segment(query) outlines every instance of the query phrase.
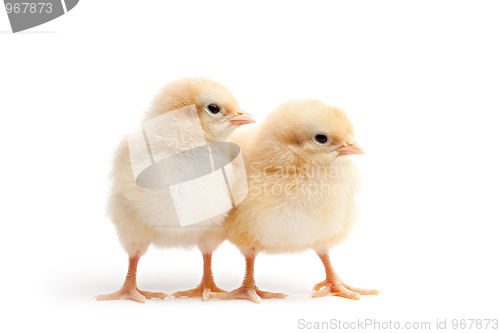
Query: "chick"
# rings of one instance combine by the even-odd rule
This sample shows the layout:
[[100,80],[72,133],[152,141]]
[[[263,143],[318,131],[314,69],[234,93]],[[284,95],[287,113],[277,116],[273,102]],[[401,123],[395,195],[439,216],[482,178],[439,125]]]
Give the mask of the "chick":
[[[110,294],[96,296],[97,300],[130,299],[141,303],[150,298],[166,298],[165,293],[144,291],[137,289],[136,276],[138,261],[146,252],[150,244],[160,247],[180,247],[187,248],[197,245],[202,254],[204,263],[203,276],[198,288],[173,294],[177,297],[184,296],[199,296],[206,295],[211,291],[224,291],[216,287],[212,274],[211,265],[212,254],[224,239],[224,231],[221,225],[225,215],[221,215],[191,227],[167,227],[175,225],[175,209],[171,202],[172,198],[169,192],[144,189],[136,185],[131,164],[128,141],[124,138],[117,150],[112,171],[112,186],[108,204],[108,210],[112,221],[116,227],[119,240],[129,257],[128,273],[120,290]],[[143,123],[167,112],[191,105],[195,106],[207,142],[225,141],[232,131],[241,125],[254,122],[253,118],[239,107],[238,102],[228,89],[221,84],[204,78],[188,78],[175,81],[165,86],[154,99],[144,118]],[[181,132],[184,137],[177,137],[165,143],[165,137],[151,137],[149,145],[160,152],[164,149],[170,149],[181,146],[191,139],[191,135]]]
[[312,249],[318,254],[325,267],[326,279],[314,287],[313,297],[332,295],[358,300],[361,295],[378,295],[378,290],[353,288],[344,283],[332,268],[329,257],[329,249],[345,239],[356,219],[357,211],[354,197],[358,187],[357,173],[353,160],[347,155],[364,154],[354,139],[353,125],[345,113],[340,109],[316,100],[293,100],[283,104],[266,118],[260,125],[233,133],[229,140],[238,144],[242,148],[248,183],[248,196],[231,211],[224,224],[228,239],[240,249],[246,260],[246,273],[241,287],[229,293],[211,293],[209,297],[223,299],[244,298],[260,304],[261,298],[285,298],[285,294],[262,291],[256,287],[254,277],[254,261],[259,252],[272,254],[297,252]]

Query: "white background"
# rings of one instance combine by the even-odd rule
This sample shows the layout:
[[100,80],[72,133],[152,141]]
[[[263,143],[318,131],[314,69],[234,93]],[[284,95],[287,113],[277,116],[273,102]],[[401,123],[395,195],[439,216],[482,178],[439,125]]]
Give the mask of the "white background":
[[[498,1],[307,1],[298,2],[140,1],[82,1],[67,15],[23,33],[11,34],[6,13],[0,9],[0,117],[1,185],[0,232],[2,325],[10,331],[118,331],[122,332],[233,331],[298,331],[298,320],[315,321],[373,319],[381,321],[432,321],[457,318],[499,318],[499,196],[500,26]],[[244,300],[203,302],[199,299],[152,300],[143,305],[130,301],[96,302],[93,296],[119,289],[126,272],[127,258],[104,211],[108,187],[107,177],[114,149],[122,136],[135,128],[153,96],[162,85],[177,78],[195,75],[220,80],[232,90],[243,108],[262,120],[268,112],[289,98],[314,97],[344,108],[356,126],[357,138],[369,154],[359,159],[365,176],[364,216],[350,238],[331,252],[334,266],[346,283],[360,287],[379,288],[383,294],[354,301],[333,297],[311,299],[311,287],[325,278],[322,264],[312,251],[296,255],[259,256],[256,265],[256,281],[262,289],[290,293],[287,300],[264,300],[260,306]],[[170,293],[196,286],[201,275],[201,256],[197,251],[151,249],[139,264],[138,283],[142,289]],[[214,273],[217,283],[225,289],[237,288],[243,275],[244,260],[233,245],[226,243],[214,254]]]

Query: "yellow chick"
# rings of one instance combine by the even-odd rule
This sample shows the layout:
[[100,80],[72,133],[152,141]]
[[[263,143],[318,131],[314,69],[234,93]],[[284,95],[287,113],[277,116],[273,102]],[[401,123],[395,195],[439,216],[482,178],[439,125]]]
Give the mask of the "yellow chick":
[[[124,138],[117,150],[112,171],[112,186],[108,206],[108,210],[112,221],[115,225],[120,242],[129,256],[128,273],[120,290],[110,294],[96,296],[97,300],[130,299],[141,303],[150,298],[166,298],[165,293],[143,291],[137,288],[136,274],[139,258],[145,254],[150,244],[160,247],[180,247],[187,248],[197,245],[202,253],[204,264],[202,281],[197,288],[176,293],[175,297],[188,296],[206,296],[211,291],[224,291],[216,287],[212,274],[211,263],[212,254],[224,239],[224,231],[221,225],[225,215],[218,216],[193,227],[167,227],[174,225],[175,209],[171,202],[170,192],[144,189],[136,185],[131,164],[128,141]],[[207,142],[225,141],[234,130],[241,125],[254,122],[253,118],[239,107],[236,99],[226,87],[219,83],[203,78],[188,78],[175,81],[165,86],[154,99],[144,118],[143,123],[173,110],[194,105]],[[159,152],[184,147],[193,137],[181,131],[182,135],[170,137],[150,137],[149,145]]]
[[355,165],[349,155],[364,153],[354,139],[353,125],[345,113],[340,109],[316,100],[293,100],[283,104],[266,118],[259,126],[238,131],[228,139],[242,148],[248,183],[248,196],[231,211],[224,224],[228,239],[240,249],[246,260],[246,273],[241,287],[229,293],[211,293],[209,297],[223,299],[245,298],[260,304],[261,298],[285,298],[285,294],[262,291],[256,287],[254,277],[254,263],[256,255],[260,252],[272,254],[296,252],[312,249],[318,254],[325,267],[326,279],[314,287],[313,297],[332,295],[358,300],[361,295],[378,295],[378,290],[352,288],[344,283],[332,268],[329,257],[329,249],[345,239],[356,219],[357,209],[354,197],[358,187],[358,179]]

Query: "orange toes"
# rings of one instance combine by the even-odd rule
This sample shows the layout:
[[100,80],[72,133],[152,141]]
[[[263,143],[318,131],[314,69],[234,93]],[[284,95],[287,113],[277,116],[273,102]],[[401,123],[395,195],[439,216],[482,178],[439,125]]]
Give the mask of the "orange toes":
[[226,291],[222,289],[221,289],[214,285],[205,287],[205,285],[204,284],[200,284],[195,288],[188,290],[184,291],[180,291],[173,294],[173,296],[177,298],[184,297],[201,297],[203,301],[207,301],[210,297],[211,292],[212,293],[226,293]]
[[164,293],[160,292],[155,292],[143,291],[137,288],[137,292],[144,296],[147,299],[151,299],[155,298],[160,299],[165,299],[168,295]]
[[254,286],[241,286],[241,287],[230,292],[224,293],[210,293],[209,298],[219,299],[223,300],[238,299],[246,299],[258,304],[261,303],[262,298],[266,299],[277,298],[284,298],[288,296],[287,294],[263,291],[259,289]]
[[323,281],[315,285],[312,296],[314,298],[318,297],[331,296],[337,296],[349,299],[358,300],[360,299],[360,295],[378,295],[380,290],[372,289],[363,289],[351,287],[341,281],[336,283]]
[[141,303],[145,303],[146,301],[146,297],[141,294],[134,288],[122,288],[116,292],[108,294],[100,295],[96,296],[96,300],[100,301],[107,300],[112,300],[127,299],[135,301]]

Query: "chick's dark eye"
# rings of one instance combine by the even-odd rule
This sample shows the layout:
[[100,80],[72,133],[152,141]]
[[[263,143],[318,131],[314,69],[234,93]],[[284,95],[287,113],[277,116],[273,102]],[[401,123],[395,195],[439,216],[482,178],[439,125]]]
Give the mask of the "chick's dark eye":
[[214,104],[210,104],[208,105],[207,105],[206,109],[212,114],[216,114],[220,112],[220,109],[218,105]]
[[316,143],[320,144],[324,144],[327,143],[328,139],[328,136],[320,133],[321,134],[318,134],[314,135],[313,139]]

